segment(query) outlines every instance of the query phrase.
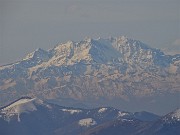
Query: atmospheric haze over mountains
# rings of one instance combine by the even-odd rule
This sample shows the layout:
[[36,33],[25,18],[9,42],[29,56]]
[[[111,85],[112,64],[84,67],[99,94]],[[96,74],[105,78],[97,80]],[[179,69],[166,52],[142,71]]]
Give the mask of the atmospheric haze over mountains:
[[105,38],[111,36],[125,35],[142,41],[150,45],[155,48],[166,49],[166,48],[171,49],[171,53],[175,51],[176,53],[180,52],[180,47],[179,24],[179,10],[180,0],[0,0],[0,65],[11,63],[17,61],[28,53],[38,48],[48,49],[60,42],[64,42],[70,39],[74,41],[81,41],[85,36],[89,36],[93,38],[101,37]]
[[180,0],[0,0],[0,135],[180,135],[180,30]]
[[101,38],[95,39],[87,38],[78,42],[70,41],[65,43],[61,43],[46,51],[40,48],[29,54],[21,60],[14,63],[8,64],[0,67],[0,102],[1,106],[5,105],[12,101],[24,96],[38,97],[38,98],[49,101],[49,102],[71,107],[90,108],[105,106],[109,106],[133,112],[145,110],[159,114],[165,114],[179,107],[180,79],[180,54],[172,55],[167,55],[160,50],[151,47],[139,41],[123,36],[118,37],[112,37],[105,39]]

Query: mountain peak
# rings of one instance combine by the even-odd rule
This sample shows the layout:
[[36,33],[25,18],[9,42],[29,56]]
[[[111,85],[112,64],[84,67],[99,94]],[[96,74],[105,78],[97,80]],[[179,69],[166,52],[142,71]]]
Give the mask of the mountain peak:
[[[133,104],[133,98],[150,97],[155,98],[162,94],[169,95],[166,93],[175,93],[179,92],[179,86],[180,78],[179,80],[180,66],[179,62],[180,57],[178,55],[174,56],[166,55],[159,50],[149,47],[145,44],[137,40],[131,39],[124,36],[120,36],[122,37],[102,39],[104,38],[94,39],[88,38],[78,42],[74,42],[70,41],[65,43],[60,44],[47,51],[40,49],[38,49],[26,57],[26,59],[0,68],[0,87],[2,94],[0,94],[1,104],[9,101],[10,99],[5,99],[6,95],[12,99],[23,94],[34,94],[34,95],[44,99],[74,99],[79,101],[95,99],[114,99],[115,97],[121,100],[130,100]],[[174,100],[176,99],[170,98]]]
[[23,60],[28,60],[32,59],[42,61],[46,59],[48,59],[48,52],[40,48],[37,48],[35,51],[27,55]]
[[143,49],[153,49],[151,48],[146,44],[142,43],[141,41],[126,37],[127,36],[121,36],[116,38],[115,39],[116,43],[120,46],[128,46],[132,48]]
[[162,122],[163,121],[166,123],[174,123],[175,121],[175,123],[180,121],[180,108],[179,108],[174,111],[166,115],[162,118]]
[[89,37],[87,37],[83,40],[89,43],[91,43],[93,39]]
[[126,42],[130,39],[126,36],[119,36],[121,37],[117,37],[116,39],[123,42]]

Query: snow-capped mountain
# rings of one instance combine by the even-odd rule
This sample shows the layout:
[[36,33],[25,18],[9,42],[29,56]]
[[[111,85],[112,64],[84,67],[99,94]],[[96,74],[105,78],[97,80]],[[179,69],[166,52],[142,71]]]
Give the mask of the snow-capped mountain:
[[4,114],[6,120],[10,120],[10,118],[16,115],[18,117],[18,121],[20,121],[20,115],[23,113],[27,113],[32,111],[36,111],[37,109],[33,102],[34,100],[35,99],[22,98],[17,101],[8,106],[5,107],[1,109],[1,113]]
[[109,107],[103,107],[91,109],[73,108],[61,106],[46,102],[36,98],[26,97],[22,97],[1,108],[0,109],[0,134],[5,135],[60,135],[112,135],[110,134],[117,135],[176,135],[180,134],[180,124],[179,115],[180,109],[176,109],[175,111],[171,112],[166,115],[161,117],[157,115],[147,112],[139,112],[133,113],[116,109]]
[[[106,122],[114,120],[118,120],[129,121],[138,120],[134,114],[129,112],[121,111],[114,108],[104,107],[92,109],[88,109],[72,108],[60,106],[53,104],[48,103],[36,98],[23,97],[5,106],[0,109],[0,134],[9,135],[25,135],[23,134],[30,135],[54,135],[58,134],[65,135],[77,135],[81,133],[86,131],[86,130],[94,127]],[[158,120],[159,116],[153,114],[149,114],[153,117],[153,121]]]
[[4,119],[4,120],[9,122],[10,121],[14,120],[20,122],[21,120],[21,115],[25,114],[29,114],[33,112],[33,113],[37,111],[39,111],[38,108],[40,106],[47,109],[51,109],[51,106],[48,104],[43,102],[42,100],[34,98],[28,97],[22,97],[17,100],[16,100],[8,105],[1,108],[0,109],[0,117]]
[[175,121],[180,121],[180,109],[178,109],[171,114],[172,117],[170,118],[177,120]]
[[[99,125],[87,130],[82,134],[85,135],[112,135],[110,134],[117,135],[179,135],[180,133],[180,126],[179,113],[180,109],[177,109],[177,110],[166,115],[161,117],[162,118],[157,119],[152,122],[144,121],[142,121],[138,119],[129,119],[131,120],[125,119],[119,119],[105,122]],[[144,115],[145,117],[147,116],[145,115]]]
[[[122,36],[123,37],[104,39],[101,38],[97,39],[93,39],[87,38],[79,42],[68,41],[68,42],[60,44],[49,50],[38,49],[28,55],[20,61],[8,65],[0,66],[0,104],[2,105],[6,103],[11,99],[15,99],[24,96],[30,96],[32,95],[42,99],[55,99],[61,103],[67,99],[78,101],[80,103],[97,103],[97,105],[103,105],[100,103],[117,106],[117,102],[124,109],[132,108],[136,100],[138,104],[141,104],[143,98],[147,99],[145,102],[150,104],[157,105],[157,102],[162,103],[164,99],[169,98],[169,103],[172,104],[177,101],[177,96],[180,91],[180,54],[172,56],[170,55],[166,55],[158,49],[152,48],[145,44],[139,41]],[[115,103],[108,100],[119,100]],[[144,106],[143,105],[139,105],[141,110]]]
[[130,120],[118,119],[120,120],[115,120],[106,122],[99,125],[90,129],[86,130],[82,135],[143,135],[138,132],[145,129],[144,128],[149,126],[149,123],[147,122],[145,122],[137,120]]
[[153,135],[151,134],[158,135],[176,135],[180,134],[180,116],[179,112],[180,114],[180,109],[178,109],[162,117],[158,120],[152,124],[147,129],[142,132],[143,135]]

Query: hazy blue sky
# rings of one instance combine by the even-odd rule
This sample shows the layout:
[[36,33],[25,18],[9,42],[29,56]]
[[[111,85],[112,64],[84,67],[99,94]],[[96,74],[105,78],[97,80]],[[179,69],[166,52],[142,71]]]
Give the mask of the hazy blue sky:
[[37,48],[50,49],[58,43],[70,40],[78,41],[84,39],[86,36],[95,38],[100,37],[106,38],[110,36],[119,36],[123,35],[143,41],[153,47],[160,48],[170,47],[174,46],[174,48],[180,48],[180,0],[0,0],[0,65],[18,60],[25,56],[27,53],[31,52]]

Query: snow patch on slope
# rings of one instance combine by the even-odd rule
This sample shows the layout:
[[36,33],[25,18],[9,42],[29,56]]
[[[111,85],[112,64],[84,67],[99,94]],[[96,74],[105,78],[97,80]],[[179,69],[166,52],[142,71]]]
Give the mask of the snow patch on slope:
[[97,124],[97,123],[94,119],[90,118],[85,118],[87,119],[83,119],[79,120],[79,124],[80,126],[84,126],[89,127]]
[[128,113],[123,112],[119,111],[118,113],[118,117],[122,117],[128,115]]
[[69,112],[71,114],[78,113],[82,112],[82,110],[78,110],[70,109],[62,109],[62,111],[67,112]]
[[106,108],[102,108],[98,110],[98,113],[102,113],[106,111],[108,109]]

